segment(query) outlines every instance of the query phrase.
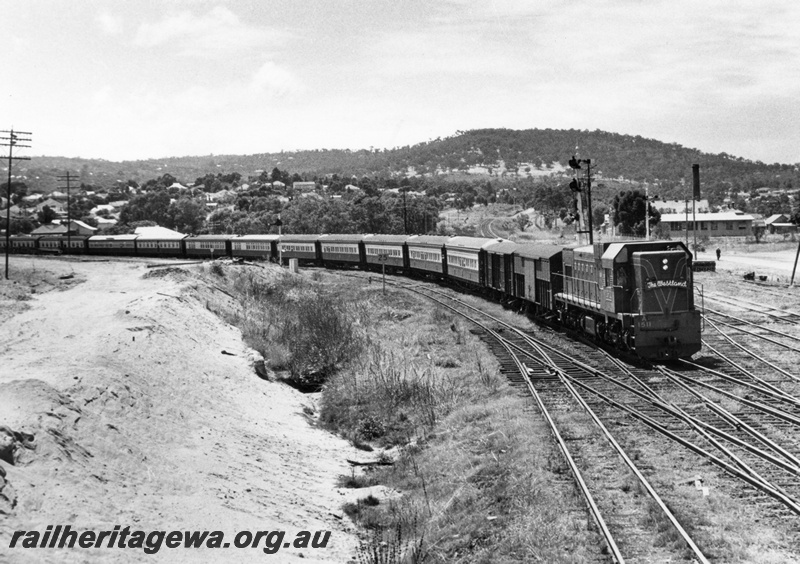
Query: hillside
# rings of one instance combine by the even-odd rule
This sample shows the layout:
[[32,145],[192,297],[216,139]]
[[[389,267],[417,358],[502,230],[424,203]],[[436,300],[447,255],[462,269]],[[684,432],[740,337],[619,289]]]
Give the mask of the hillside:
[[767,164],[725,154],[710,154],[676,144],[635,136],[599,131],[537,129],[521,130],[499,129],[483,129],[457,133],[453,136],[398,148],[353,151],[324,149],[248,155],[215,155],[116,162],[88,159],[38,156],[14,169],[16,174],[23,176],[31,191],[54,189],[57,185],[56,176],[68,170],[79,172],[81,183],[110,187],[117,181],[134,180],[141,183],[168,173],[187,184],[206,174],[240,172],[245,179],[276,168],[310,179],[336,174],[343,177],[377,176],[382,177],[420,174],[459,175],[481,171],[486,175],[508,170],[515,177],[525,177],[536,169],[546,173],[555,162],[566,168],[570,157],[577,152],[580,158],[591,158],[599,178],[657,183],[663,192],[668,193],[691,177],[691,164],[700,163],[704,187],[711,190],[750,190],[760,187],[792,189],[800,186],[800,175],[797,164]]

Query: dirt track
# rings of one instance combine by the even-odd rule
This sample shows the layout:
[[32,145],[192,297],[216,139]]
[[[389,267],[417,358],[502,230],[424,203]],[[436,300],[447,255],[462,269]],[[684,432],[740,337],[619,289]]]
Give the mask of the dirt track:
[[[300,529],[333,531],[327,549],[286,549],[270,557],[257,548],[207,551],[161,548],[156,561],[247,561],[264,558],[277,562],[347,562],[357,542],[347,518],[338,518],[343,497],[334,484],[338,475],[351,473],[344,459],[357,456],[347,443],[313,427],[302,411],[312,400],[282,385],[261,380],[254,374],[238,330],[228,325],[206,309],[206,300],[221,296],[191,278],[143,277],[147,269],[138,262],[70,263],[48,259],[41,264],[57,273],[73,270],[88,280],[67,290],[35,295],[30,308],[4,321],[0,337],[0,425],[35,435],[36,450],[23,449],[16,465],[0,462],[7,472],[5,494],[16,506],[0,519],[0,561],[14,529],[45,531],[46,525],[71,524],[73,528],[112,529],[115,524],[143,530],[222,530],[229,541],[238,530],[286,530],[290,539]],[[13,561],[142,561],[142,550],[141,549],[13,550]]]

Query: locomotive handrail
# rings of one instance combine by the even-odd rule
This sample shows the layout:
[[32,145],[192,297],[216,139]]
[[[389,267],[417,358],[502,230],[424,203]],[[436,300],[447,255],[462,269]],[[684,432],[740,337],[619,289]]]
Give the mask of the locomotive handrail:
[[[699,287],[699,293],[701,300],[701,310],[700,308],[701,316],[701,333],[705,331],[706,316],[705,312],[704,297],[704,290],[702,284],[693,284],[693,289],[698,292],[698,285]],[[693,304],[695,308],[696,310],[696,304]]]
[[641,288],[635,288],[632,293],[629,302],[629,310],[632,314],[634,311],[634,299],[638,298],[637,303],[638,301],[638,313],[643,316],[642,305],[643,299],[639,298]]

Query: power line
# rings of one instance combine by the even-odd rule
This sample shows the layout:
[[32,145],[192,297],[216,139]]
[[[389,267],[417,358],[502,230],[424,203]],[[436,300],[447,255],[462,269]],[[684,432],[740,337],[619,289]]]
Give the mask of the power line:
[[4,130],[0,131],[0,146],[8,146],[8,173],[7,196],[6,233],[5,264],[5,279],[9,280],[10,225],[11,196],[12,164],[14,160],[30,160],[30,157],[13,156],[13,148],[30,148],[30,145],[24,143],[30,143],[32,132],[26,132],[16,131],[12,128],[11,130]]

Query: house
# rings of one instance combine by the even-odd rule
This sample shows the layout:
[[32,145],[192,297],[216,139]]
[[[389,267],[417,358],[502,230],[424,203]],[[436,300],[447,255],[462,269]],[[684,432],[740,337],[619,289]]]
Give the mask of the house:
[[98,217],[96,220],[98,224],[98,230],[101,232],[110,228],[118,224],[116,219]]
[[791,222],[789,217],[784,214],[774,214],[764,221],[766,228],[770,234],[780,234],[797,232],[797,225]]
[[671,233],[678,233],[686,231],[692,232],[696,224],[698,235],[712,237],[720,237],[733,236],[744,237],[753,235],[754,216],[735,210],[715,213],[688,213],[688,223],[686,213],[666,213],[661,215],[661,225],[668,227]]
[[70,226],[69,231],[66,224],[52,222],[54,223],[44,224],[32,231],[30,235],[85,235],[89,236],[94,235],[98,228],[94,228],[79,220],[71,220],[69,224]]
[[66,209],[63,204],[49,197],[48,199],[36,205],[34,209],[37,213],[43,210],[44,207],[47,206],[57,214],[62,214],[66,213]]
[[294,182],[292,186],[295,192],[303,193],[308,192],[312,192],[316,190],[316,182]]
[[181,239],[187,236],[185,234],[160,226],[141,226],[135,228],[135,234],[143,238],[152,239]]
[[106,211],[112,214],[115,210],[114,206],[107,204],[101,204],[91,209],[89,213],[92,215],[95,215],[102,211]]
[[33,214],[28,209],[22,208],[17,205],[12,205],[9,211],[12,219],[20,219],[29,217]]

